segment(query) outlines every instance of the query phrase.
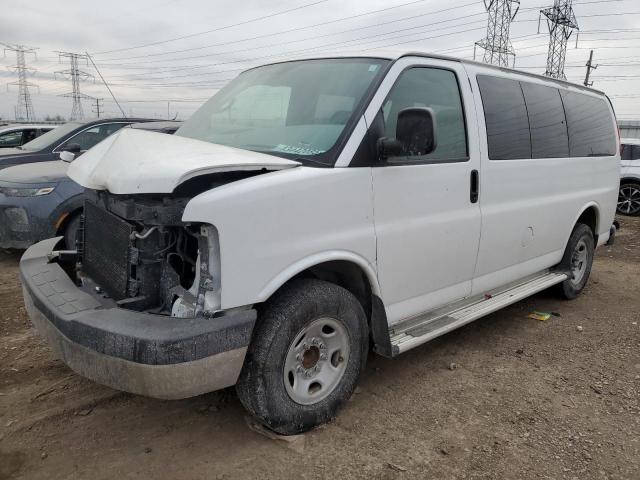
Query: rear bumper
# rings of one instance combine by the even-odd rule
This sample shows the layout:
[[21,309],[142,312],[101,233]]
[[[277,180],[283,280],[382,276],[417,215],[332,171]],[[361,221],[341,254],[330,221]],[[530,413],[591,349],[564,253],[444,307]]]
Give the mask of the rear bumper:
[[48,257],[60,239],[50,239],[38,243],[27,250],[20,261],[20,267],[26,308],[34,326],[67,365],[81,375],[108,386],[133,393],[157,398],[172,399],[186,398],[233,385],[239,376],[256,318],[256,310],[245,310],[234,314],[211,318],[175,318],[132,311],[115,307],[107,307],[96,297],[76,286],[58,263],[49,263]]

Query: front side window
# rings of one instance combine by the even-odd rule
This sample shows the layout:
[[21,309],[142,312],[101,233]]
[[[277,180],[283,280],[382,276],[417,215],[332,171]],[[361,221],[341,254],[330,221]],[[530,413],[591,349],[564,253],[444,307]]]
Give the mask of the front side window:
[[0,135],[0,147],[8,148],[9,147],[17,147],[23,144],[23,131],[13,131],[11,132],[7,132]]
[[389,138],[395,138],[398,115],[404,108],[421,107],[427,107],[432,109],[435,116],[436,148],[431,154],[406,157],[393,157],[389,159],[389,163],[400,162],[427,162],[431,163],[465,161],[468,157],[464,112],[457,80],[454,72],[438,68],[414,67],[402,73],[393,87],[382,107],[382,114],[384,121],[384,135]]
[[518,81],[503,78],[479,75],[477,79],[481,94],[485,117],[489,158],[494,160],[531,159],[531,146],[529,124],[525,102],[522,90]]
[[305,161],[330,165],[334,163],[336,154],[333,150],[341,137],[347,134],[347,126],[361,108],[366,96],[374,87],[389,61],[378,59],[347,58],[288,62],[260,67],[244,72],[207,102],[187,120],[175,134],[213,143]]

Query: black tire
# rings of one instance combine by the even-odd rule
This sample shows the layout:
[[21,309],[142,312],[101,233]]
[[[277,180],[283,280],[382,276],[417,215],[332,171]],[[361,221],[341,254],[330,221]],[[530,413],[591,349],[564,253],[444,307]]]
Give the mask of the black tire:
[[[351,397],[366,363],[369,339],[367,321],[362,307],[354,295],[340,286],[324,281],[312,279],[299,279],[285,286],[268,301],[257,322],[240,377],[236,385],[238,395],[245,408],[262,423],[275,432],[285,435],[298,434],[309,430],[334,418],[341,405]],[[348,334],[348,354],[341,378],[326,397],[316,403],[304,405],[293,400],[286,388],[285,362],[293,342],[305,328],[322,318],[329,318],[339,322]]]
[[[592,230],[586,225],[579,223],[574,227],[566,248],[561,262],[558,267],[559,271],[568,272],[569,278],[559,285],[559,292],[568,300],[574,299],[582,292],[588,281],[592,266],[595,247],[595,242]],[[581,257],[582,252],[584,252],[584,260],[580,261],[575,260]],[[583,264],[584,270],[576,268]],[[576,272],[580,272],[578,277]]]
[[80,225],[81,214],[72,214],[71,218],[66,222],[63,233],[66,248],[70,250],[76,250],[76,241]]
[[629,181],[620,184],[618,202],[616,211],[620,214],[630,216],[640,216],[640,183],[628,182]]

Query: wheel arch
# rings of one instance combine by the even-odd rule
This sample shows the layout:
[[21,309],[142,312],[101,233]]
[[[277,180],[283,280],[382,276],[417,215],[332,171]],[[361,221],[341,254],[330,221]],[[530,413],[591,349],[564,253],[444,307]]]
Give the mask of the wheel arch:
[[341,251],[334,251],[314,255],[301,260],[290,266],[273,279],[262,291],[259,297],[261,302],[265,302],[282,287],[292,281],[299,278],[315,278],[333,283],[344,288],[353,294],[362,306],[368,321],[375,352],[385,356],[392,356],[386,313],[380,292],[380,288],[374,267],[364,258],[351,252]]
[[592,231],[596,246],[598,243],[598,239],[600,228],[600,210],[599,205],[595,202],[588,202],[580,211],[574,221],[568,236],[567,239],[567,243],[571,233],[577,224],[580,223],[587,225]]

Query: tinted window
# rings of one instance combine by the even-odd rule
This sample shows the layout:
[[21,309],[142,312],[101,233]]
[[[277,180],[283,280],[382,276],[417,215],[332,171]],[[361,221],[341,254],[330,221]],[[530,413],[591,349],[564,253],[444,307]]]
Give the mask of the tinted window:
[[524,95],[528,114],[531,139],[532,158],[544,158],[569,157],[569,145],[564,110],[559,91],[555,88],[530,83],[520,82]]
[[0,147],[16,147],[22,145],[23,141],[23,131],[13,131],[8,133],[0,134]]
[[614,123],[609,108],[605,99],[579,93],[563,91],[562,96],[568,124],[570,147],[570,153],[572,157],[602,156],[615,155],[616,143],[616,134],[614,130]]
[[531,158],[531,147],[529,125],[524,98],[519,82],[507,79],[481,75],[477,77],[482,99],[486,123],[489,158],[494,160],[517,159],[524,159]]
[[397,157],[389,160],[390,164],[394,161],[440,162],[463,161],[467,159],[467,150],[464,114],[457,80],[455,75],[452,71],[433,68],[411,68],[402,73],[391,91],[382,108],[382,112],[385,124],[385,136],[395,139],[398,113],[405,108],[414,107],[430,107],[435,114],[437,147],[433,152],[427,155],[404,157]]
[[622,147],[621,160],[636,160],[640,159],[640,145],[623,144]]
[[112,124],[106,124],[93,127],[86,130],[69,139],[65,144],[79,144],[82,151],[88,150],[113,133],[125,126],[125,123],[116,123]]

